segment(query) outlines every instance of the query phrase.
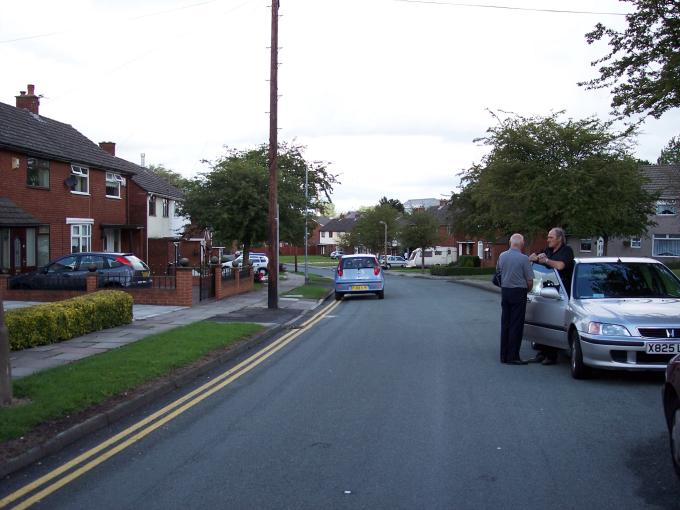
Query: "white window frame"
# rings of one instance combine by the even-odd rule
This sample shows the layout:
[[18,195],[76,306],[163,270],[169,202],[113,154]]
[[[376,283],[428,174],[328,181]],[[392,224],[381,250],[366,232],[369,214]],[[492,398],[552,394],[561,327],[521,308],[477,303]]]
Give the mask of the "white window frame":
[[[675,200],[667,199],[663,199],[656,202],[656,216],[673,216],[677,214],[677,203]],[[665,206],[669,206],[675,212],[669,213],[665,213],[659,211]]]
[[[582,238],[584,239],[580,239],[579,244],[579,251],[583,253],[588,253],[592,252],[592,244],[593,246],[592,238],[587,238],[589,239]],[[589,244],[590,245],[590,249],[583,249],[584,242]]]
[[[123,177],[119,174],[111,172],[106,172],[106,180],[105,185],[106,193],[106,197],[109,198],[121,199],[121,187],[123,183]],[[117,195],[111,195],[107,192],[109,187],[115,187],[117,191]]]
[[80,191],[72,190],[71,193],[85,195],[89,195],[89,168],[83,166],[72,164],[71,167],[71,174],[75,179],[85,183],[85,187],[86,191]]
[[169,217],[170,204],[170,200],[167,198],[163,198],[162,201],[162,217],[167,218]]
[[680,250],[678,250],[678,254],[674,255],[657,255],[657,241],[662,241],[669,240],[676,241],[680,244],[680,234],[654,234],[652,240],[653,244],[652,249],[652,256],[657,257],[680,257]]
[[[71,253],[79,253],[91,251],[92,224],[85,223],[83,224],[71,224]],[[78,250],[73,250],[74,244],[77,244]]]
[[639,249],[643,246],[641,246],[642,241],[641,237],[637,237],[631,236],[630,239],[630,248],[635,249]]

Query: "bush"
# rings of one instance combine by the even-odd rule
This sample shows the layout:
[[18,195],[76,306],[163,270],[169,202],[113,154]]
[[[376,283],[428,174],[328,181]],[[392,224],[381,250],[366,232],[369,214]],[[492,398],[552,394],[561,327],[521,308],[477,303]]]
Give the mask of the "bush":
[[660,261],[670,269],[680,269],[680,261],[676,260],[670,261],[662,261],[664,260]]
[[130,295],[122,291],[107,290],[66,300],[7,311],[4,316],[8,330],[11,350],[19,350],[63,341],[92,332],[132,322],[132,308],[133,300]]
[[478,267],[467,267],[435,266],[430,269],[430,274],[437,276],[459,276],[482,275],[492,275],[495,271],[495,267],[488,267],[484,268]]
[[477,268],[481,266],[481,261],[479,257],[471,255],[463,255],[458,258],[457,266],[463,268]]

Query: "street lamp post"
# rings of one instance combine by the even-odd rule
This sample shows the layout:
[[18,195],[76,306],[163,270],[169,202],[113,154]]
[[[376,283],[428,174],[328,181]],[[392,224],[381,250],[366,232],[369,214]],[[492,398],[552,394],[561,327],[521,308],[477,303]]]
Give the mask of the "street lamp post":
[[305,215],[304,238],[304,272],[305,284],[309,283],[308,276],[308,168],[305,164],[305,185],[304,189],[305,195]]
[[385,261],[385,265],[387,265],[387,223],[381,220],[378,222],[384,226],[384,239]]

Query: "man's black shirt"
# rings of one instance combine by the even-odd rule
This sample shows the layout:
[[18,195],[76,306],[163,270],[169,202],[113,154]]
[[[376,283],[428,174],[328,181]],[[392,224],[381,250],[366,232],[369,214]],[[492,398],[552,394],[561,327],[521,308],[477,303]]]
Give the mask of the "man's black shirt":
[[549,247],[545,249],[543,253],[551,260],[564,262],[565,266],[563,270],[558,270],[558,273],[562,281],[566,287],[567,294],[570,294],[571,286],[571,281],[574,265],[574,254],[572,248],[567,245],[562,245],[558,250],[554,251]]

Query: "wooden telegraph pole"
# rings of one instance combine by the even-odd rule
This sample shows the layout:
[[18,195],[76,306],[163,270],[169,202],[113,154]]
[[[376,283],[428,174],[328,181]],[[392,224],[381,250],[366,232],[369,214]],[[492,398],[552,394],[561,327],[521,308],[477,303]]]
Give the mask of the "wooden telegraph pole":
[[268,309],[278,309],[278,290],[279,256],[278,233],[278,190],[277,151],[278,147],[277,136],[278,125],[277,120],[277,102],[278,98],[277,83],[278,57],[278,18],[279,0],[272,0],[271,11],[271,40],[270,87],[270,126],[269,149],[269,233],[268,237],[270,249],[268,291]]
[[9,406],[12,402],[12,392],[11,369],[10,357],[9,338],[8,331],[4,321],[4,307],[2,298],[0,296],[0,406]]

